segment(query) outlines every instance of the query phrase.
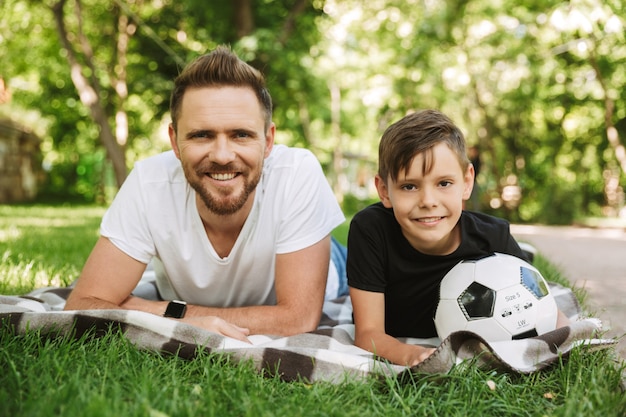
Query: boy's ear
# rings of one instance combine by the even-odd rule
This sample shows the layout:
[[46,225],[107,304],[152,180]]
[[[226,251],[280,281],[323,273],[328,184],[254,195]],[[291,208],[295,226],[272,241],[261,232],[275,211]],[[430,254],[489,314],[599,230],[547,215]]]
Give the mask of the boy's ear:
[[389,198],[389,194],[387,186],[384,180],[377,174],[375,177],[375,184],[379,197],[385,208],[392,208],[391,202]]
[[471,196],[474,184],[475,177],[475,173],[474,166],[470,163],[468,167],[464,176],[464,185],[463,200],[468,200]]

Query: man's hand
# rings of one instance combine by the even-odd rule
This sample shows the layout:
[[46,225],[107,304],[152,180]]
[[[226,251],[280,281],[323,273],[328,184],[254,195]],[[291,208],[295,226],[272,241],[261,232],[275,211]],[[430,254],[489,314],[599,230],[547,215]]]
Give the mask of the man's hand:
[[250,343],[249,339],[247,337],[250,333],[249,329],[240,327],[230,323],[216,316],[207,316],[205,317],[186,317],[182,319],[178,319],[182,322],[216,333],[245,342]]
[[[223,319],[213,315],[197,316],[188,316],[181,319],[175,319],[182,322],[216,333],[239,340],[250,343],[247,337],[250,333],[249,329],[232,324]],[[130,296],[122,303],[120,307],[125,309],[149,312],[158,316],[162,316],[167,306],[168,301],[158,301],[146,300],[138,297]]]

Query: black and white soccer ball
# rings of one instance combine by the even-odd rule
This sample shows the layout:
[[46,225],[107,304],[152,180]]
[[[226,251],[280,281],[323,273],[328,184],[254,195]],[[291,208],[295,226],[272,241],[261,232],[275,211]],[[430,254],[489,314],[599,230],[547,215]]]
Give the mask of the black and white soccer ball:
[[443,279],[440,288],[440,297],[434,319],[439,338],[443,340],[453,332],[463,330],[474,332],[489,342],[513,340],[536,336],[556,329],[558,309],[547,283],[541,274],[535,267],[521,259],[510,255],[497,253],[480,259],[462,261],[449,271]]

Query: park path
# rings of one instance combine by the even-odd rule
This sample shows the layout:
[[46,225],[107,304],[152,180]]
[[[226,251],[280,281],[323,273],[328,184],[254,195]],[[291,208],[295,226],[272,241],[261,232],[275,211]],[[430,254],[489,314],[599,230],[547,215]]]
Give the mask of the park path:
[[558,268],[574,287],[582,287],[587,294],[586,305],[593,316],[601,319],[609,337],[621,337],[617,349],[622,358],[626,359],[626,301],[626,229],[601,229],[577,227],[522,225],[511,225],[511,231],[518,241],[530,243],[537,249],[540,254]]

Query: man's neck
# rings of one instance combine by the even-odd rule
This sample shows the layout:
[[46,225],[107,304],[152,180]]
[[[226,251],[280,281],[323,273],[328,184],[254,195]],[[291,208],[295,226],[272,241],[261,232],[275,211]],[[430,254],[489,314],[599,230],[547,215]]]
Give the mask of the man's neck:
[[252,193],[246,203],[241,209],[234,213],[229,215],[219,215],[209,211],[200,198],[196,200],[199,214],[209,241],[220,258],[226,258],[230,253],[235,244],[244,225],[252,209],[254,202],[254,193]]

